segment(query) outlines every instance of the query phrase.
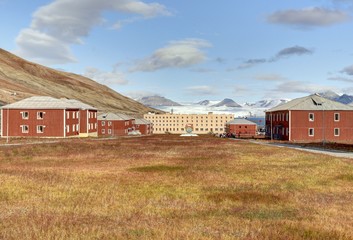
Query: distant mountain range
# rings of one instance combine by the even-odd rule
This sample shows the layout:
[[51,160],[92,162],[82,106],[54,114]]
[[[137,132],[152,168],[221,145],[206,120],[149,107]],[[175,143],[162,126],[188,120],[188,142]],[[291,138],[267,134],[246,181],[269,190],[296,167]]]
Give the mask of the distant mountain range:
[[155,95],[157,96],[146,96],[138,99],[136,100],[146,106],[166,106],[180,106],[182,105],[178,103],[164,97]]

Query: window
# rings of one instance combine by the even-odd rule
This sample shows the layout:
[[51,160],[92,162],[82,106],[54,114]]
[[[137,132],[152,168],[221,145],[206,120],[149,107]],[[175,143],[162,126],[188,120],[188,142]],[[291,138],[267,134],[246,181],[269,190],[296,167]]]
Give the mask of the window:
[[334,136],[340,136],[340,129],[338,128],[334,128]]
[[79,131],[79,124],[76,124],[76,131]]
[[286,136],[290,135],[289,134],[289,128],[286,128]]
[[21,112],[22,116],[22,119],[28,119],[29,117],[29,112]]
[[75,119],[75,112],[72,112],[72,118]]
[[66,112],[66,118],[69,119],[69,112]]
[[37,119],[43,119],[44,117],[44,112],[37,112]]
[[21,125],[22,134],[23,133],[28,133],[29,131],[29,126],[27,125]]
[[309,121],[314,121],[314,113],[309,113]]
[[105,134],[105,129],[102,129],[101,133],[102,131],[102,134]]
[[105,121],[102,121],[101,124],[103,126],[105,126]]
[[110,120],[108,123],[108,126],[111,126],[112,124],[112,122]]
[[74,133],[75,129],[75,125],[72,125],[72,130]]
[[308,135],[310,136],[314,136],[314,128],[309,128]]
[[79,116],[79,112],[76,112],[76,117],[78,120]]
[[340,114],[338,113],[334,113],[334,121],[336,122],[340,121]]
[[44,128],[46,127],[42,125],[38,125],[37,128],[37,133],[44,133]]
[[66,132],[69,133],[70,129],[68,124],[66,127]]
[[110,129],[108,129],[108,134],[111,134],[112,132],[112,130]]
[[289,114],[287,113],[286,113],[286,120],[287,122],[289,118]]

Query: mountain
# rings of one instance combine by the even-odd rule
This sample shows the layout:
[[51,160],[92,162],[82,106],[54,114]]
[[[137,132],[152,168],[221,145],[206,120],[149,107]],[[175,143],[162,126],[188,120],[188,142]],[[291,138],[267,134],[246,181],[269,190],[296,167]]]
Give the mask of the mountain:
[[324,97],[335,101],[340,102],[344,104],[349,104],[353,103],[353,96],[345,94],[341,95],[338,94],[332,91],[327,91],[323,93],[320,93],[318,94]]
[[197,103],[199,105],[206,106],[210,104],[210,101],[208,100],[204,100]]
[[0,103],[11,103],[34,95],[49,96],[57,98],[65,98],[76,99],[91,105],[97,108],[101,111],[107,111],[120,112],[133,115],[141,115],[147,112],[156,110],[148,107],[118,93],[106,86],[98,83],[90,79],[77,74],[60,71],[27,61],[8,52],[0,48]]
[[182,105],[178,103],[164,97],[160,96],[146,96],[136,100],[146,106],[180,106]]
[[225,98],[225,99],[220,102],[216,104],[212,105],[212,107],[241,107],[241,105],[240,105],[232,100],[232,99]]
[[272,108],[284,103],[288,102],[288,100],[280,99],[271,99],[269,100],[264,100],[258,101],[254,103],[246,103],[245,105],[247,106],[259,108]]
[[353,103],[353,96],[345,94],[342,95],[335,99],[337,101],[345,104],[349,104]]

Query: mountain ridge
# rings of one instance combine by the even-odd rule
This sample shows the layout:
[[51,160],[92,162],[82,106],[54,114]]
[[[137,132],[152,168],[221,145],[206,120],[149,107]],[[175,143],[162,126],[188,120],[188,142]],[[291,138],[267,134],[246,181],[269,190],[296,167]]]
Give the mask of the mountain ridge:
[[25,98],[37,95],[46,96],[51,96],[57,98],[67,98],[76,99],[91,105],[97,108],[101,111],[105,111],[120,112],[128,114],[141,116],[144,113],[157,110],[145,106],[139,103],[134,100],[120,94],[108,87],[86,77],[76,74],[57,70],[28,61],[0,48],[0,102],[7,103],[12,103]]

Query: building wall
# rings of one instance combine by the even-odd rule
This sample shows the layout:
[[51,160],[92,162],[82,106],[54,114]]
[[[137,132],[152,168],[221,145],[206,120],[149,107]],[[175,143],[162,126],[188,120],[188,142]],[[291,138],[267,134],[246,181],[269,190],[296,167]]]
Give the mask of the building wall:
[[[288,140],[296,142],[319,142],[323,141],[338,142],[353,142],[353,111],[336,111],[332,110],[318,111],[310,111],[306,110],[298,111],[291,110],[293,111],[286,111],[266,113],[266,135],[270,138],[272,134],[273,139]],[[339,114],[339,120],[335,120],[335,114]],[[271,116],[272,118],[272,133],[271,131]]]
[[234,114],[215,114],[211,113],[207,114],[173,114],[169,113],[163,114],[153,114],[149,113],[144,115],[144,119],[145,119],[153,123],[153,133],[158,134],[163,134],[167,132],[175,134],[181,134],[186,132],[185,127],[188,124],[193,126],[193,133],[200,134],[206,134],[212,132],[217,134],[225,132],[225,123],[234,119]]
[[234,134],[239,137],[252,137],[256,136],[257,128],[257,126],[253,124],[227,124],[227,132],[230,133]]
[[98,120],[98,136],[108,137],[109,136],[127,136],[129,132],[133,130],[134,128],[134,119],[129,119],[131,120]]
[[[66,130],[64,126],[64,121],[66,121],[66,124],[75,124],[74,121],[70,121],[64,120],[64,114],[66,118],[64,110],[52,110],[46,109],[46,110],[8,109],[2,109],[2,137],[8,137],[6,136],[15,137],[64,137],[64,131]],[[27,117],[22,117],[25,112],[29,113]],[[40,112],[43,113],[41,117],[37,116]],[[41,128],[40,131],[37,131],[37,127]],[[71,131],[69,135],[73,134]],[[8,134],[6,133],[8,128]]]
[[266,113],[266,118],[265,116],[266,122],[266,136],[271,139],[271,133],[272,135],[272,139],[283,140],[289,140],[290,130],[289,126],[289,122],[290,116],[289,111],[278,111],[276,112]]
[[135,126],[135,130],[137,130],[143,135],[149,135],[153,134],[153,129],[152,124],[136,124]]
[[[65,110],[60,110],[61,112],[65,112],[65,117],[66,117],[65,121],[66,129],[66,134],[65,132],[66,137],[79,136],[80,127],[80,123],[79,116],[80,118],[79,110],[77,109],[69,109]],[[57,120],[56,119],[52,119],[52,123],[56,123]]]
[[[328,111],[291,111],[291,141],[317,142],[324,141],[336,142],[340,142],[353,141],[353,111],[334,111],[330,110]],[[339,114],[339,119],[338,121],[334,119],[335,114]],[[313,120],[309,120],[309,114],[313,114],[314,118]],[[335,129],[338,129],[338,134],[339,135],[335,136]],[[313,134],[309,134],[310,128]]]

